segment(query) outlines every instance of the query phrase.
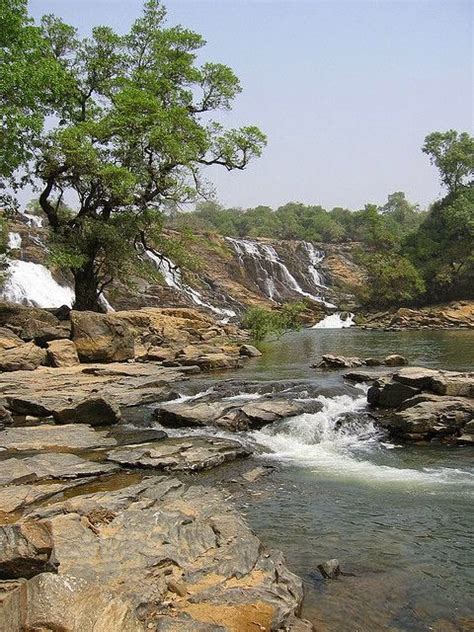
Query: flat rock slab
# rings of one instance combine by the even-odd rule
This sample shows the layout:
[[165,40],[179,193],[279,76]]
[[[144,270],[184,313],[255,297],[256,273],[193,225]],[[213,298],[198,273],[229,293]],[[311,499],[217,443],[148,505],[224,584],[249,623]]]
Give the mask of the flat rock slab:
[[7,514],[22,510],[36,503],[54,496],[79,484],[78,482],[72,482],[68,483],[55,483],[39,485],[11,485],[4,487],[0,487],[0,517],[2,513]]
[[252,451],[238,442],[221,438],[201,437],[192,437],[192,439],[171,439],[135,446],[130,446],[113,450],[108,455],[108,460],[125,466],[154,468],[166,471],[198,471],[215,467],[232,460],[249,456]]
[[19,451],[45,451],[62,449],[66,450],[70,449],[74,450],[116,446],[117,442],[114,438],[108,437],[106,432],[94,430],[91,426],[80,424],[57,425],[53,424],[42,424],[44,425],[21,427],[9,427],[0,433],[0,449]]
[[121,490],[74,497],[64,502],[56,503],[31,513],[29,519],[46,519],[51,527],[59,576],[70,576],[90,582],[131,605],[132,611],[139,615],[147,629],[182,630],[220,630],[227,631],[292,629],[287,625],[299,608],[303,596],[301,580],[286,568],[281,554],[266,549],[222,493],[212,488],[186,485],[169,477],[155,477]]
[[11,458],[0,461],[0,485],[20,484],[50,479],[76,478],[87,476],[94,476],[111,473],[117,470],[118,466],[108,463],[99,463],[86,460],[71,454],[48,453],[26,458]]

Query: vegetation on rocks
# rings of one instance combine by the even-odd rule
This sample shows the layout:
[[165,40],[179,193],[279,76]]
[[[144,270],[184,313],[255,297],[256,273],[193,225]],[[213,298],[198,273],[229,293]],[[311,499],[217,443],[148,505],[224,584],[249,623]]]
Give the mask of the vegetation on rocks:
[[275,336],[279,337],[288,331],[300,329],[302,325],[301,315],[307,306],[302,302],[285,303],[279,309],[269,310],[258,307],[254,307],[249,309],[244,316],[242,323],[243,327],[249,330],[251,339],[256,342],[261,342],[266,338],[270,336]]

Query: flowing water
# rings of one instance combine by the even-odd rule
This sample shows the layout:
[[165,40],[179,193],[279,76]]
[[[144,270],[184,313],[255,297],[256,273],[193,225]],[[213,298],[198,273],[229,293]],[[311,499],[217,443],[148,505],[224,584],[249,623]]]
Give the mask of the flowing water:
[[[285,380],[301,380],[301,398],[305,397],[305,386],[319,384],[322,411],[288,419],[253,433],[248,438],[264,448],[264,457],[279,466],[255,501],[245,507],[248,519],[264,542],[285,552],[289,566],[304,579],[306,591],[304,615],[315,623],[316,629],[331,632],[402,630],[447,632],[474,629],[473,607],[474,585],[472,544],[474,488],[473,448],[456,446],[400,446],[391,442],[379,432],[368,415],[364,390],[343,383],[339,372],[319,373],[309,367],[324,353],[381,357],[394,352],[406,355],[412,364],[460,370],[472,369],[474,357],[474,331],[373,332],[354,329],[335,330],[319,329],[289,335],[268,346],[263,357],[249,362],[237,377],[283,384]],[[322,580],[316,565],[332,558],[338,558],[346,575],[334,581]]]

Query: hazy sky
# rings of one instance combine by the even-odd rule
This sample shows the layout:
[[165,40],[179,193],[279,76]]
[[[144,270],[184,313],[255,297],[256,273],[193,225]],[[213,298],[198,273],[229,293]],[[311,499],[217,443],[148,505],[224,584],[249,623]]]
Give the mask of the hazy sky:
[[[374,1],[225,0],[167,0],[169,24],[180,23],[202,34],[208,42],[199,59],[228,63],[240,78],[244,91],[235,102],[233,111],[222,116],[226,125],[258,124],[268,136],[268,145],[261,159],[251,164],[247,171],[229,174],[214,170],[209,175],[225,205],[250,206],[261,204],[277,206],[291,200],[331,207],[340,205],[355,209],[370,201],[381,204],[390,192],[404,190],[409,198],[426,205],[441,194],[436,171],[420,149],[425,135],[432,131],[452,128],[473,132],[473,2],[452,0]],[[30,0],[30,10],[35,17],[54,12],[86,33],[93,24],[108,24],[123,33],[142,9],[140,0]]]

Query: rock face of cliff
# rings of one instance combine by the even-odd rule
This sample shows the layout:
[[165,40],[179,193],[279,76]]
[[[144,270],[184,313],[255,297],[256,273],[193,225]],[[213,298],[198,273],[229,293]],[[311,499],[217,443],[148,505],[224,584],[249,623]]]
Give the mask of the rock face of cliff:
[[[364,283],[364,272],[353,260],[354,245],[339,246],[297,241],[278,241],[225,238],[215,234],[202,234],[194,237],[190,247],[194,264],[192,269],[181,269],[166,257],[157,257],[152,253],[146,254],[162,275],[161,282],[138,278],[134,280],[135,289],[126,288],[119,283],[104,297],[114,309],[134,309],[146,306],[195,306],[203,309],[221,321],[239,317],[248,306],[271,307],[285,302],[306,299],[309,307],[308,320],[316,322],[326,314],[340,309],[351,310],[356,306],[355,294],[359,286]],[[71,279],[55,270],[48,269],[47,252],[47,232],[39,219],[19,214],[11,224],[10,243],[9,276],[2,290],[3,297],[12,301],[42,307],[57,307],[63,304],[71,305],[74,297],[71,287]]]

